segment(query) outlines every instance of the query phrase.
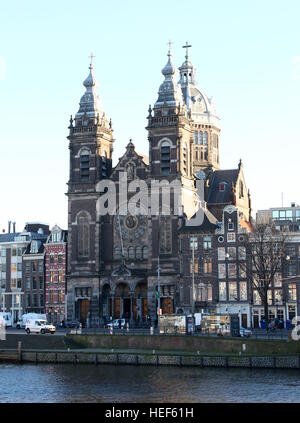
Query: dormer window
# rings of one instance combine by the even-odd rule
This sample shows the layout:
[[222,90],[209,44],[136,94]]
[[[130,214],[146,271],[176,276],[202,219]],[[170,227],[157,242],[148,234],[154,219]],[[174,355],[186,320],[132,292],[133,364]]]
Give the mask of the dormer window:
[[60,232],[53,232],[52,235],[52,242],[55,243],[60,242],[61,238],[60,234],[62,233]]
[[30,253],[35,254],[38,252],[38,245],[37,241],[32,241],[30,251]]
[[228,229],[229,231],[233,231],[234,229],[234,223],[230,222],[228,224]]
[[226,183],[225,182],[221,182],[219,185],[219,192],[224,192],[226,188]]

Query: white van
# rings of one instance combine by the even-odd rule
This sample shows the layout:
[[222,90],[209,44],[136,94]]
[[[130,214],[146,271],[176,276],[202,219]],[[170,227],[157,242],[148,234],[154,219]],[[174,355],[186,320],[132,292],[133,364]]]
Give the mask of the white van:
[[21,319],[19,319],[16,325],[17,330],[18,329],[25,328],[26,326],[26,321],[32,319],[38,319],[47,320],[46,314],[32,313],[27,313],[22,315]]
[[27,319],[25,329],[27,334],[34,333],[39,333],[43,334],[48,333],[54,334],[56,330],[55,326],[54,326],[50,324],[45,320],[39,319]]
[[5,326],[8,327],[12,327],[12,317],[10,312],[0,312],[0,316],[4,319],[5,323]]

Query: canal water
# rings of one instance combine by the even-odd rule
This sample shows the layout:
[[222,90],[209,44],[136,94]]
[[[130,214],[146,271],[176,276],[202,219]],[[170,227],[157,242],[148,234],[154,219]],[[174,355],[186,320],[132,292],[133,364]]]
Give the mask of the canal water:
[[201,403],[218,402],[226,403],[233,402],[300,402],[300,371],[295,370],[235,369],[159,367],[96,365],[54,365],[48,364],[28,365],[0,364],[0,377],[1,381],[0,402],[132,402],[172,402],[176,403],[185,402],[197,402]]

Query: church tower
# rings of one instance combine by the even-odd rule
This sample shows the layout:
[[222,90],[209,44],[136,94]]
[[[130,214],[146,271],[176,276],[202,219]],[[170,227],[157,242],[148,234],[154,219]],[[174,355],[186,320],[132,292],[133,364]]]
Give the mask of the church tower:
[[159,89],[158,94],[158,98],[154,106],[153,111],[149,106],[148,124],[147,128],[148,132],[149,150],[150,177],[159,180],[167,180],[170,182],[176,179],[180,181],[182,185],[182,202],[184,209],[184,213],[189,216],[194,214],[194,205],[193,201],[194,191],[193,166],[193,130],[191,123],[190,114],[184,102],[181,89],[175,79],[176,70],[173,64],[171,50],[169,47],[167,64],[162,70],[164,80]]
[[179,69],[180,75],[180,79],[179,83],[181,87],[184,102],[190,114],[192,121],[191,125],[193,129],[193,170],[194,174],[201,170],[206,171],[209,169],[215,170],[220,168],[219,155],[219,142],[220,130],[219,119],[215,110],[212,98],[208,98],[205,94],[198,89],[195,77],[195,69],[190,60],[188,49],[192,46],[187,43],[184,47],[186,51],[185,61]]
[[89,74],[83,83],[86,90],[80,101],[79,109],[74,120],[70,119],[69,133],[70,167],[68,186],[68,234],[67,305],[67,312],[68,318],[77,318],[83,322],[88,318],[95,320],[99,315],[99,289],[100,267],[99,241],[100,235],[100,223],[96,213],[96,204],[100,194],[96,192],[96,184],[103,178],[108,178],[112,168],[113,134],[111,122],[107,120],[99,97],[97,93],[97,83],[94,73],[94,68],[91,55],[91,63],[89,67]]
[[[153,108],[149,107],[148,124],[147,128],[149,144],[149,185],[155,181],[160,184],[167,182],[178,185],[181,190],[180,194],[183,213],[189,218],[194,215],[195,211],[198,206],[193,173],[193,129],[189,111],[184,102],[181,89],[176,80],[176,70],[173,64],[171,50],[169,46],[167,65],[162,69],[164,80],[160,86],[158,93],[158,98]],[[178,294],[180,268],[178,259],[179,247],[178,229],[182,218],[178,213],[174,195],[172,189],[170,197],[170,211],[166,213],[166,205],[162,198],[162,190],[158,187],[156,194],[160,199],[160,208],[158,216],[152,215],[149,221],[149,245],[151,245],[151,252],[149,256],[148,295],[148,309],[151,316],[155,317],[158,304],[152,303],[158,288],[158,277],[160,282],[160,307],[165,311],[172,313],[176,312],[175,305]],[[160,277],[157,273],[158,268],[160,269]],[[151,195],[155,192],[152,187]]]

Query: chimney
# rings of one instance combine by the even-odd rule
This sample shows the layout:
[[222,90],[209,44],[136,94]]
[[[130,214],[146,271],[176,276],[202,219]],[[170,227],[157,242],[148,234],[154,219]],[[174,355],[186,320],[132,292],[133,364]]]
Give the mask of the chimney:
[[16,233],[16,222],[13,222],[13,233]]
[[8,222],[8,233],[11,233],[11,223],[13,222],[9,221]]

